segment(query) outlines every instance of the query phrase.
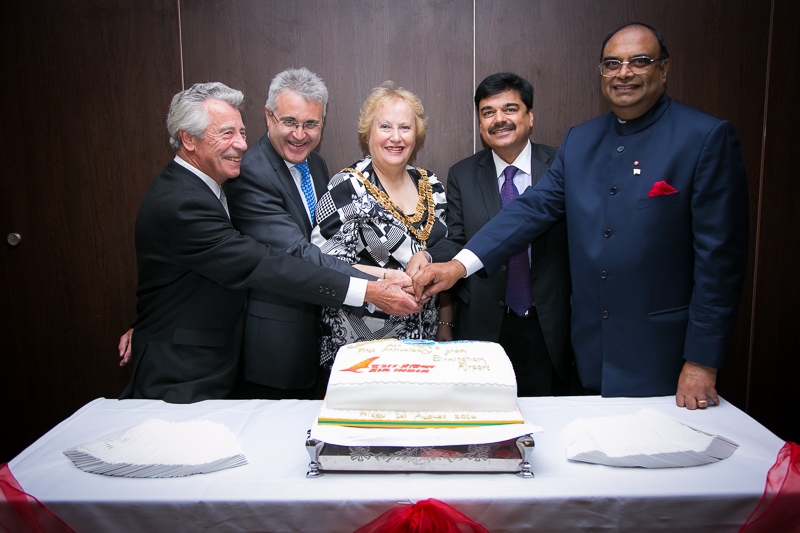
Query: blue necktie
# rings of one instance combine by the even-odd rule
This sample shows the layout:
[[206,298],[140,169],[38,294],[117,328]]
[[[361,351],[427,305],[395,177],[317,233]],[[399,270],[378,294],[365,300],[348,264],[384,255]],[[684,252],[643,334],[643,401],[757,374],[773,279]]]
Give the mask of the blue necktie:
[[312,225],[314,225],[314,216],[316,203],[316,199],[312,183],[311,175],[306,161],[294,166],[300,171],[302,179],[301,182],[301,189],[305,198],[308,208]]
[[[524,249],[510,258],[508,262],[508,272],[505,301],[507,306],[519,316],[523,316],[533,304],[530,283],[530,267],[527,249]],[[512,165],[508,165],[503,172],[505,180],[501,188],[501,199],[503,208],[520,194],[513,182],[513,178],[518,169]]]

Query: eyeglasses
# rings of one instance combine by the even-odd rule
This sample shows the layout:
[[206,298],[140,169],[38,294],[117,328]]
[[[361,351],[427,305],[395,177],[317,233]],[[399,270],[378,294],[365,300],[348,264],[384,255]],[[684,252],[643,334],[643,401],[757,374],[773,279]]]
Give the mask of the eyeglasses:
[[294,120],[290,119],[278,120],[273,113],[269,112],[273,119],[284,127],[292,131],[296,131],[299,126],[302,130],[313,134],[318,132],[322,129],[322,124],[317,122],[306,122],[301,124]]
[[652,67],[652,63],[662,59],[661,57],[652,59],[647,56],[633,57],[628,61],[623,62],[616,60],[607,60],[600,63],[599,68],[602,76],[612,78],[618,75],[623,65],[628,65],[629,70],[634,74],[643,74],[650,71]]

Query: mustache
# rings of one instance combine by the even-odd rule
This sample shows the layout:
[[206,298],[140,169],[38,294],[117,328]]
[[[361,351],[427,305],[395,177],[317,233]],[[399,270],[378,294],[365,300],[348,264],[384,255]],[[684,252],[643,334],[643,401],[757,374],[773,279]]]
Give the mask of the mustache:
[[492,126],[488,131],[491,135],[502,129],[508,129],[512,131],[516,129],[516,126],[511,122],[504,122]]

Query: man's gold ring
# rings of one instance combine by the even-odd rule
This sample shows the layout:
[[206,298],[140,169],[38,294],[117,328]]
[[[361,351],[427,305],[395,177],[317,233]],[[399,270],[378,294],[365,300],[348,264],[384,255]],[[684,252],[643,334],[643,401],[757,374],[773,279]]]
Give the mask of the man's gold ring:
[[700,404],[704,404],[708,403],[707,400],[698,400],[697,403]]

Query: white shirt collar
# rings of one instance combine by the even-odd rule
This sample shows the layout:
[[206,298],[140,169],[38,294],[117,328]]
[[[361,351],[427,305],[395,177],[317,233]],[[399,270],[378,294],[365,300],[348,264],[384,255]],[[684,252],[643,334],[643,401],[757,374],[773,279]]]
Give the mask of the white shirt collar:
[[175,162],[193,173],[199,178],[210,188],[217,198],[220,198],[220,187],[212,178],[189,163],[181,158],[180,156],[176,155],[174,159]]
[[[531,142],[529,139],[521,153],[517,157],[512,164],[527,175],[530,175],[531,171],[531,155],[532,147]],[[502,159],[492,150],[492,154],[498,179],[509,164]]]

